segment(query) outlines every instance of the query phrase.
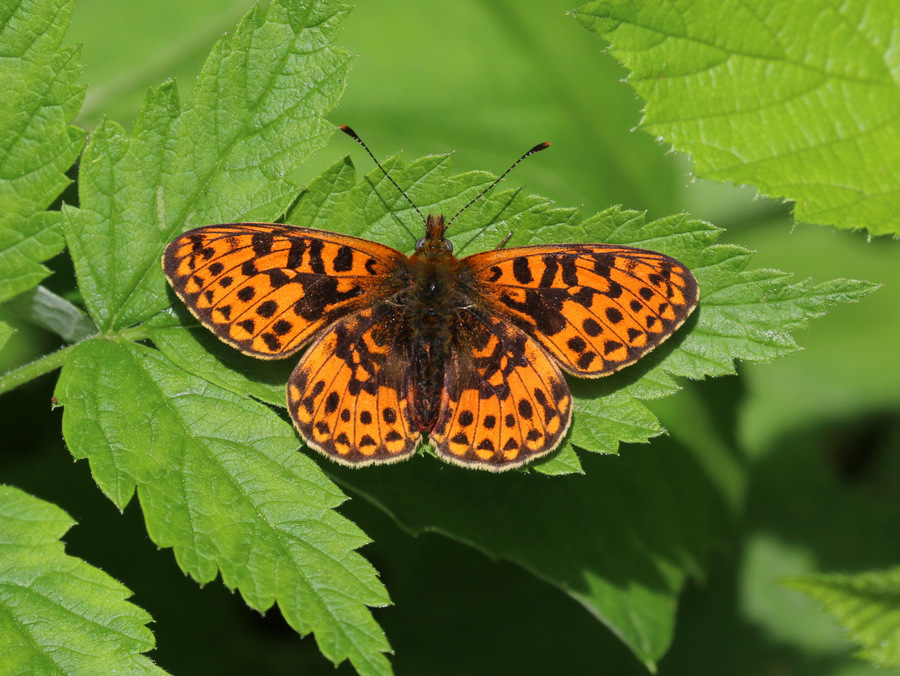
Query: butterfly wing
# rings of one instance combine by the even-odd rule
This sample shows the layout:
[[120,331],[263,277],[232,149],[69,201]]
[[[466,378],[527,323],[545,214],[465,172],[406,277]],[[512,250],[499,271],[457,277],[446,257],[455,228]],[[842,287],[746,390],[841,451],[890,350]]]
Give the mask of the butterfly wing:
[[502,472],[517,467],[549,453],[559,445],[571,421],[572,401],[568,386],[557,364],[532,338],[512,324],[489,314],[475,311],[460,314],[454,329],[455,342],[446,368],[440,411],[429,436],[438,456],[450,463]]
[[168,245],[162,259],[163,269],[170,284],[196,318],[222,340],[247,354],[266,359],[281,358],[296,352],[318,330],[351,311],[375,303],[382,294],[388,294],[390,272],[406,257],[394,249],[362,239],[314,229],[262,223],[237,223],[201,227],[184,233]]
[[287,396],[288,409],[298,430],[309,445],[335,461],[355,467],[396,462],[412,455],[421,443],[421,434],[413,419],[407,396],[411,390],[411,360],[404,326],[397,322],[395,308],[387,304],[380,304],[349,315],[330,326],[304,353],[288,381]]
[[466,257],[463,261],[476,303],[519,327],[532,336],[569,372],[581,377],[597,377],[607,375],[633,363],[673,334],[694,310],[698,299],[697,283],[691,272],[677,260],[658,252],[614,245],[585,244],[535,246],[487,251]]

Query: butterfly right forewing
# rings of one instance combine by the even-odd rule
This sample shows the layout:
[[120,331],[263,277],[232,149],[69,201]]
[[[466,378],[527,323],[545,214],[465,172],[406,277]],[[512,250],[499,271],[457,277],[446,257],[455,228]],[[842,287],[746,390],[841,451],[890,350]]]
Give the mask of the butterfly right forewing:
[[391,274],[406,257],[392,248],[362,239],[313,229],[262,223],[237,223],[205,226],[184,233],[168,245],[163,256],[163,267],[170,284],[192,313],[219,338],[247,354],[268,359],[285,357],[297,351],[320,329],[348,313],[373,304],[390,291]]

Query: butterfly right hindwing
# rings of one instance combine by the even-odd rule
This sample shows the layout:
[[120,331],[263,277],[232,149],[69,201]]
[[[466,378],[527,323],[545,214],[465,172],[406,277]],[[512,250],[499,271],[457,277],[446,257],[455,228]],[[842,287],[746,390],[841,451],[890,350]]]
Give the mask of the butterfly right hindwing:
[[333,323],[305,352],[289,379],[287,391],[288,409],[298,429],[310,445],[337,462],[354,466],[400,461],[414,453],[423,440],[410,407],[408,394],[412,388],[408,337],[397,326],[388,306],[381,304],[373,308],[367,308]]

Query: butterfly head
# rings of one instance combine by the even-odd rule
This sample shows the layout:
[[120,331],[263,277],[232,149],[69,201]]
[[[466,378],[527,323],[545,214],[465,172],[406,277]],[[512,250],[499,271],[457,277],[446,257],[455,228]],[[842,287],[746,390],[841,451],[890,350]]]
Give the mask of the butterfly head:
[[415,248],[416,252],[427,257],[437,257],[452,254],[453,247],[451,242],[444,237],[446,229],[444,218],[442,214],[437,215],[429,214],[425,223],[426,234],[416,242]]

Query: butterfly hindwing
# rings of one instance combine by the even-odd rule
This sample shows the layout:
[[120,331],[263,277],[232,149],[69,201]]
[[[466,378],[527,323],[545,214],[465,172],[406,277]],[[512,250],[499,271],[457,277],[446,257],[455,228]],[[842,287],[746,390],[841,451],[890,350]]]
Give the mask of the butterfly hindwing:
[[692,273],[677,260],[657,252],[615,245],[583,244],[579,245],[547,245],[493,250],[472,255],[462,260],[474,281],[472,286],[480,304],[529,333],[557,360],[563,369],[581,377],[596,377],[607,375],[633,363],[673,334],[685,321],[697,304],[698,288]]
[[405,256],[391,248],[365,240],[318,230],[272,224],[237,223],[201,227],[184,233],[168,245],[163,256],[163,267],[170,284],[192,313],[219,338],[247,354],[262,358],[280,358],[294,353],[320,329],[346,313],[376,302],[388,276]]
[[514,468],[551,452],[561,443],[571,421],[572,401],[568,386],[557,364],[532,338],[511,324],[489,314],[470,312],[461,316],[455,328],[456,346],[446,367],[442,397],[438,418],[430,434],[437,455],[447,462],[496,471]]
[[309,445],[337,462],[353,466],[400,461],[413,454],[421,443],[421,434],[413,419],[408,399],[412,385],[407,341],[399,334],[389,306],[381,304],[352,314],[332,324],[305,352],[289,379],[287,391],[288,409],[296,426]]

